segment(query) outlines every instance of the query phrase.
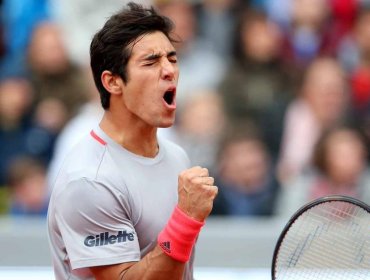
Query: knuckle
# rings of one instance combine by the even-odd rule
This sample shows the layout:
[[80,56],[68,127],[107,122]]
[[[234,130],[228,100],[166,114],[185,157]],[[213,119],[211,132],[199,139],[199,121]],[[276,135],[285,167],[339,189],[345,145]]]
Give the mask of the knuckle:
[[212,190],[215,197],[218,193],[218,187],[217,186],[213,186],[213,190]]
[[213,186],[210,186],[206,185],[205,187],[209,195],[212,196],[214,193],[215,192]]
[[201,170],[202,167],[197,165],[197,166],[192,167],[191,170],[196,171]]

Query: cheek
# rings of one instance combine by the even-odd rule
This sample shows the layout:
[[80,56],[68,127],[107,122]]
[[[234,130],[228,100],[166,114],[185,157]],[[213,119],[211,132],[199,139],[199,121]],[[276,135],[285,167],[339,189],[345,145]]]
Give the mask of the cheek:
[[153,82],[148,79],[144,79],[145,75],[140,75],[136,74],[136,75],[131,74],[129,77],[129,80],[125,89],[124,88],[123,97],[124,101],[129,108],[132,109],[135,107],[139,106],[147,100],[151,96],[147,93],[150,92],[150,86]]
[[136,112],[143,109],[140,108],[144,108],[146,104],[144,103],[147,102],[145,97],[139,92],[131,92],[125,96],[125,103],[128,109],[133,112]]
[[138,88],[134,91],[127,92],[126,96],[124,97],[125,101],[124,100],[125,105],[130,112],[139,117],[146,120],[150,120],[156,112],[155,111],[158,106],[158,99],[155,98],[156,95],[152,87],[150,88],[143,84],[143,86]]

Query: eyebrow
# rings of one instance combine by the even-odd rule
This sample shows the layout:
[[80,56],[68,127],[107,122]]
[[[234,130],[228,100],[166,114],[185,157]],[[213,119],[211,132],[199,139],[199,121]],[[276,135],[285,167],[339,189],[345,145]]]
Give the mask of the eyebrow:
[[[151,54],[143,58],[143,60],[148,61],[156,60],[163,56],[162,54],[158,53],[154,53],[152,54]],[[167,57],[172,57],[177,55],[176,51],[171,51],[166,54]]]

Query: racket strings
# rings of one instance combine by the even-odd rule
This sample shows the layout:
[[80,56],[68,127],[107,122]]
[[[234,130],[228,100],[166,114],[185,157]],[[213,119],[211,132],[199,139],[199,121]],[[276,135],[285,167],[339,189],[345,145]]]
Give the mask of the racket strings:
[[363,209],[346,202],[337,202],[325,203],[319,207],[314,207],[297,219],[286,235],[277,261],[276,270],[279,279],[370,279],[370,245],[369,237],[370,223],[369,214]]
[[[349,239],[338,230],[332,232],[326,239],[322,238],[320,245],[333,245],[337,242],[345,242],[348,246],[340,248],[344,251],[341,253],[349,253],[349,257],[353,257],[352,248],[354,245],[358,252],[368,247],[367,244],[370,242],[366,240],[362,242],[357,242],[357,240],[353,238]],[[319,225],[315,224],[316,230],[311,229],[314,232],[307,235],[307,229],[302,233],[308,236],[306,237],[302,247],[298,245],[294,253],[297,255],[291,257],[292,260],[297,259],[301,254],[303,248],[311,246],[311,242],[315,239],[326,233],[328,229]],[[321,219],[326,217],[315,215],[313,212],[309,218],[318,222],[321,223]],[[300,237],[296,240],[292,240],[286,243],[288,247],[290,243],[297,243],[301,240],[301,236],[298,236],[300,232],[297,232],[297,237]],[[359,240],[363,239],[368,232],[363,231],[363,234],[356,239],[360,239]],[[314,220],[315,216],[319,218],[319,220]],[[303,221],[303,223],[307,223],[307,221]],[[338,227],[343,225],[338,224]],[[329,218],[326,219],[330,222]],[[343,226],[344,228],[349,226]],[[302,250],[296,250],[300,248]],[[360,260],[364,260],[361,257]],[[292,262],[290,260],[290,265]],[[359,235],[359,233],[356,234]]]
[[[336,259],[332,262],[330,262],[330,255],[323,255],[325,259],[321,260],[317,259],[317,255],[313,260],[313,265],[323,267],[332,267],[332,266],[336,267],[339,265],[335,262],[342,261],[343,264],[347,263],[347,268],[356,267],[357,265],[352,266],[348,265],[349,261],[353,259],[353,250],[348,247],[352,247],[356,244],[347,244],[349,246],[341,248],[341,251],[340,251],[342,258]],[[330,248],[330,246],[336,246],[335,242],[336,243],[342,244],[348,240],[343,240],[341,235],[330,234],[326,239],[322,238],[321,242],[316,242],[313,244],[313,248],[310,248],[312,252],[318,251],[327,252],[333,251],[336,247]],[[316,228],[316,233],[309,235],[304,242],[305,245],[300,247],[292,256],[293,262],[289,261],[290,265],[297,263],[298,258],[302,253],[301,251],[307,247],[307,248],[312,245],[308,244],[314,239],[317,232]],[[309,259],[310,255],[311,254],[307,254],[303,257],[307,257]],[[307,240],[311,240],[308,243]],[[302,261],[304,264],[304,259]],[[318,265],[315,264],[318,263]]]

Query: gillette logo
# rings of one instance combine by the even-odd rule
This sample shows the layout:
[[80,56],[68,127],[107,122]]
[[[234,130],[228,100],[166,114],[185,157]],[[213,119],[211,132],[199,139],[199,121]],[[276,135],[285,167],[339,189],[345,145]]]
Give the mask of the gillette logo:
[[84,245],[88,247],[104,246],[105,245],[119,243],[130,241],[134,241],[134,232],[128,233],[126,232],[128,231],[118,231],[117,235],[111,234],[110,236],[109,232],[100,233],[100,234],[94,236],[94,235],[87,236],[84,241]]

